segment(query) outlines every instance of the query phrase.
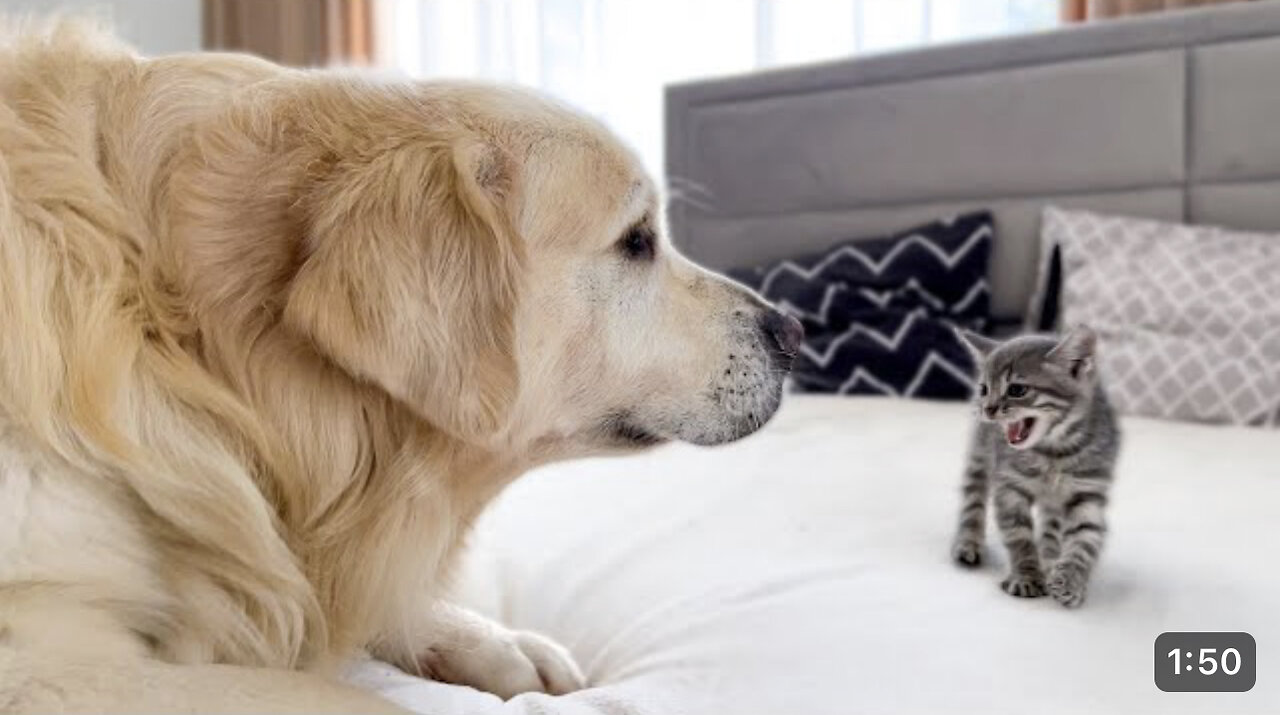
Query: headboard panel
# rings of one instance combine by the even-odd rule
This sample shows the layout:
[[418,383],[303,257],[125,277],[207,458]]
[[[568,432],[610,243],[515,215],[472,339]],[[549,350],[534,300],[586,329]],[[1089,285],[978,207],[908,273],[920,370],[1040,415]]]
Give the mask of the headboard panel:
[[676,240],[692,258],[720,270],[814,250],[843,239],[895,229],[957,211],[986,206],[994,209],[999,227],[992,277],[994,311],[1007,317],[1022,313],[1033,285],[1040,208],[1049,203],[1170,220],[1202,221],[1255,229],[1280,229],[1280,80],[1280,3],[1258,2],[1107,23],[997,41],[950,46],[674,86],[667,92],[667,172],[673,195],[669,214]]

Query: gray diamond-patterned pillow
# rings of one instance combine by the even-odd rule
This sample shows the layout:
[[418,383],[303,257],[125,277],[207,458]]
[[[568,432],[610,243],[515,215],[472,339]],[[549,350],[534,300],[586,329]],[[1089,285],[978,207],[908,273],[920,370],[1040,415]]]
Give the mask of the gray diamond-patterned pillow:
[[1062,261],[1058,327],[1086,323],[1099,334],[1099,370],[1119,411],[1182,420],[1235,424],[1280,426],[1280,235],[1241,232],[1206,226],[1192,226],[1048,207],[1043,214],[1042,250],[1048,257],[1056,244]]

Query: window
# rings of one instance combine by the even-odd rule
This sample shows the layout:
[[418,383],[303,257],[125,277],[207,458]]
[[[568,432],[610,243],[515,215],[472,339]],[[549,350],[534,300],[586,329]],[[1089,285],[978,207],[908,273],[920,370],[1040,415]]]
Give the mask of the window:
[[469,77],[515,82],[541,89],[599,117],[631,144],[656,176],[662,174],[663,86],[672,82],[950,41],[1042,29],[1057,24],[1058,3],[1047,0],[390,0],[380,8],[380,46],[389,48],[384,60],[413,77]]

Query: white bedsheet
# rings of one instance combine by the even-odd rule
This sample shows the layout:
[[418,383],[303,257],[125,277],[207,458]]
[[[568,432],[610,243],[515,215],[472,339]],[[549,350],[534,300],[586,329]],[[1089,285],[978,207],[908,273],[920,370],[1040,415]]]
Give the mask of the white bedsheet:
[[[635,458],[586,461],[544,469],[513,485],[478,528],[467,581],[470,604],[516,627],[540,629],[570,647],[594,687],[563,698],[525,695],[506,703],[469,689],[421,681],[376,664],[356,668],[353,678],[422,713],[809,715],[863,713],[1142,712],[1179,713],[1280,713],[1280,603],[1276,519],[1280,509],[1280,435],[1274,431],[1208,427],[1135,419],[1125,421],[1125,443],[1110,512],[1111,534],[1084,608],[1068,612],[1048,599],[1016,600],[999,591],[996,565],[972,572],[953,567],[947,558],[969,418],[963,405],[872,399],[793,397],[766,431],[739,444],[710,450],[675,445]],[[1260,659],[1255,689],[1244,694],[1166,694],[1153,684],[1153,641],[1170,630],[1248,630],[1257,640]]]

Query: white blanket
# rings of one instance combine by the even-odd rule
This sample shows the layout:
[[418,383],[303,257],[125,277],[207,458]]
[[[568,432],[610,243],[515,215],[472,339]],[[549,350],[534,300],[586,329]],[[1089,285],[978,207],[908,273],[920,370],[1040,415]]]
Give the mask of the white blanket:
[[[1280,713],[1280,604],[1276,520],[1280,507],[1280,434],[1274,431],[1209,427],[1136,419],[1124,421],[1125,443],[1110,511],[1111,533],[1084,608],[1068,612],[1049,599],[1017,600],[999,591],[1000,548],[989,548],[989,564],[974,573],[953,566],[947,557],[970,418],[964,405],[875,399],[793,397],[763,433],[726,448],[671,446],[634,458],[585,461],[541,470],[516,483],[485,517],[477,533],[467,581],[470,604],[514,626],[540,630],[568,645],[583,666],[593,687],[563,698],[527,694],[506,703],[469,689],[425,682],[373,663],[357,668],[351,677],[420,712],[636,715],[845,715],[849,713]],[[1176,694],[1157,691],[1153,681],[1154,638],[1164,631],[1249,631],[1259,644],[1257,686],[1243,694]]]

